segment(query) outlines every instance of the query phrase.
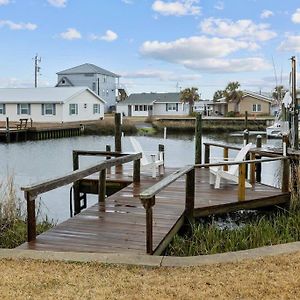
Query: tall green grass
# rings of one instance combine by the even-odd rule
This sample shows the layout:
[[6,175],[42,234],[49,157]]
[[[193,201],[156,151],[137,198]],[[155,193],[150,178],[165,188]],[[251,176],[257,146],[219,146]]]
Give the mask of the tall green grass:
[[[13,176],[9,176],[5,181],[0,182],[0,248],[14,248],[21,244],[25,242],[27,238],[27,231],[26,216],[24,206],[25,203],[19,198],[17,196],[16,190],[14,182]],[[53,221],[49,221],[47,217],[44,217],[37,225],[37,233],[39,234],[49,229],[54,225]],[[37,213],[38,217],[38,221],[41,217],[39,208]]]
[[191,226],[190,231],[182,236],[176,235],[166,251],[166,255],[183,256],[189,256],[213,254],[242,250],[271,245],[286,243],[300,240],[300,210],[292,212],[284,210],[280,210],[269,214],[264,215],[260,214],[236,226],[227,226],[223,227],[213,219],[211,222],[197,222]]

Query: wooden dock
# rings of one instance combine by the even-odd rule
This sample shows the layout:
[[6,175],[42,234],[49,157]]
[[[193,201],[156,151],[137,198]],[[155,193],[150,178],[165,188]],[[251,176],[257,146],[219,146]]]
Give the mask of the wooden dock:
[[[166,169],[165,174],[155,179],[151,178],[148,174],[141,174],[140,182],[133,182],[133,177],[126,175],[107,175],[107,182],[124,182],[129,185],[116,193],[106,198],[105,202],[96,204],[39,236],[27,243],[23,244],[19,248],[26,249],[52,251],[65,251],[107,253],[129,253],[144,254],[147,248],[149,232],[147,213],[140,199],[140,194],[146,190],[173,176],[176,179],[155,195],[155,202],[152,213],[152,250],[151,254],[158,255],[163,252],[173,237],[185,222],[187,216],[186,211],[186,187],[185,172],[181,175],[173,169]],[[194,216],[203,216],[224,213],[241,209],[248,209],[288,203],[290,199],[290,192],[283,192],[279,189],[262,184],[257,183],[250,189],[246,189],[245,200],[238,201],[238,185],[222,182],[220,189],[215,189],[209,182],[209,168],[192,168],[195,172],[195,183]]]

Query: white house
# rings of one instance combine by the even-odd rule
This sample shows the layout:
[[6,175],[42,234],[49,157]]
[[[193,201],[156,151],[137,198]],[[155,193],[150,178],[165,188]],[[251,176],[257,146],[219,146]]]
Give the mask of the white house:
[[189,104],[185,104],[180,101],[180,93],[135,93],[137,94],[132,94],[126,99],[117,103],[117,112],[125,116],[161,116],[184,115],[189,115]]
[[5,121],[7,116],[10,121],[18,121],[22,118],[32,119],[35,122],[68,122],[75,121],[96,120],[104,117],[104,109],[105,101],[93,92],[88,87],[65,87],[63,88],[50,87],[46,88],[0,88],[0,121]]
[[87,63],[68,69],[61,71],[57,73],[58,79],[56,87],[77,86],[86,86],[90,88],[90,89],[104,100],[106,101],[105,112],[110,111],[115,109],[117,92],[117,88],[119,87],[119,78],[120,76],[107,70],[101,68],[95,65],[88,63]]

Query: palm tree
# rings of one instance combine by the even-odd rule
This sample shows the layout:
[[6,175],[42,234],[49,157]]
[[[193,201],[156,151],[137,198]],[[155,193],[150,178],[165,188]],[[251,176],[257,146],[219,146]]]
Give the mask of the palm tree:
[[214,101],[215,101],[219,99],[223,98],[224,94],[224,91],[222,90],[218,90],[214,93],[213,100]]
[[188,103],[189,105],[189,113],[190,115],[193,111],[193,106],[195,101],[199,101],[200,97],[198,93],[198,88],[193,87],[191,88],[187,88],[181,91],[180,94],[180,101],[184,103]]
[[279,85],[275,87],[273,91],[272,96],[275,101],[276,104],[279,105],[281,104],[282,100],[284,97],[287,91],[287,89],[285,89],[283,85]]
[[232,102],[230,103],[234,103],[234,112],[237,113],[238,111],[238,105],[242,98],[243,94],[243,93],[240,89],[239,91],[240,85],[240,83],[238,82],[229,82],[224,91],[223,94],[227,103]]

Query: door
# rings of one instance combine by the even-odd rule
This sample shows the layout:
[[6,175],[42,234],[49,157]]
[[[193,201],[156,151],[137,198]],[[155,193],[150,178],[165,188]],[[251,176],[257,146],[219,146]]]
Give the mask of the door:
[[132,115],[132,106],[130,105],[128,105],[128,116],[131,117]]

